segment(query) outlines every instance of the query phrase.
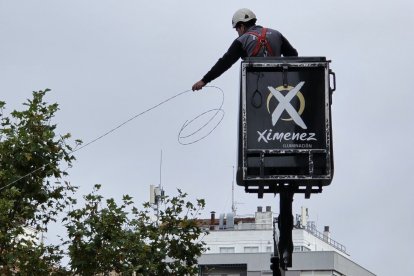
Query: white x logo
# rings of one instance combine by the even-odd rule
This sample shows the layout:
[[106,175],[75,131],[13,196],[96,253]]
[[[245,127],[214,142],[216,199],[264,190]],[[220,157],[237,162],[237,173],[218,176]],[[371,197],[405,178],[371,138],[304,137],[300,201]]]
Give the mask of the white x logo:
[[279,119],[285,109],[291,117],[295,122],[298,125],[304,129],[307,129],[307,127],[297,111],[293,107],[290,102],[296,95],[304,84],[304,82],[300,82],[297,86],[292,89],[284,96],[279,91],[274,88],[269,86],[268,88],[272,94],[279,102],[279,103],[275,109],[272,114],[272,121],[273,125],[275,125]]

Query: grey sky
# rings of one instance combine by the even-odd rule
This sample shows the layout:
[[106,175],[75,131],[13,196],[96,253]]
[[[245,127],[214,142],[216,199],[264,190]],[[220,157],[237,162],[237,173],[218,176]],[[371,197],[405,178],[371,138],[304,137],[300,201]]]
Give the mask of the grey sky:
[[[122,1],[95,0],[85,1],[12,1],[0,0],[0,99],[7,102],[8,109],[17,108],[35,90],[51,88],[48,100],[59,103],[61,109],[56,119],[60,130],[88,142],[121,122],[169,97],[188,89],[205,74],[236,37],[236,33],[231,27],[231,17],[237,8],[250,7],[259,18],[257,23],[280,30],[303,56],[325,56],[332,61],[331,67],[337,73],[337,86],[332,105],[335,161],[335,179],[322,193],[305,200],[301,194],[295,197],[294,209],[297,214],[301,205],[309,207],[311,217],[316,220],[319,228],[330,224],[333,238],[347,246],[352,259],[379,275],[410,275],[412,269],[408,259],[414,247],[412,231],[414,224],[412,140],[414,134],[412,80],[414,2],[401,0],[389,1],[334,1],[330,0],[266,1]],[[129,193],[140,203],[149,199],[149,185],[159,183],[159,154],[163,150],[163,185],[168,193],[173,193],[178,186],[195,198],[206,198],[206,211],[229,212],[231,205],[232,166],[236,164],[239,63],[211,84],[221,87],[225,93],[224,109],[226,114],[222,124],[207,139],[189,146],[177,144],[177,134],[183,122],[208,109],[218,107],[221,99],[219,94],[211,90],[186,94],[135,120],[104,139],[77,153],[78,160],[70,173],[71,184],[80,186],[79,195],[89,192],[93,184],[102,182],[104,195],[118,197]],[[236,186],[235,193],[239,215],[253,213],[257,205],[278,207],[278,199],[268,195],[260,200]]]

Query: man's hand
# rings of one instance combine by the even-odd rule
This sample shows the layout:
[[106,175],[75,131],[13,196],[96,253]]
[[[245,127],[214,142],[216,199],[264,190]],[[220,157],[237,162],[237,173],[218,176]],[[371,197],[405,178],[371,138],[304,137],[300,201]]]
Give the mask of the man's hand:
[[197,82],[192,86],[192,89],[193,91],[200,90],[207,84],[203,81],[201,80]]

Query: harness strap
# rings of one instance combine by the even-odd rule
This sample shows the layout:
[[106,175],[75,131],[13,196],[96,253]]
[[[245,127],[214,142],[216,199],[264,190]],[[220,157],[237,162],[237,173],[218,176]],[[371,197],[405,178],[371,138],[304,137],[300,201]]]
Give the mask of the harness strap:
[[262,28],[261,34],[259,36],[257,33],[253,32],[247,32],[247,34],[250,34],[255,36],[256,38],[257,36],[257,42],[251,56],[256,57],[259,52],[261,48],[265,48],[269,56],[273,56],[273,52],[267,39],[266,38],[267,28]]

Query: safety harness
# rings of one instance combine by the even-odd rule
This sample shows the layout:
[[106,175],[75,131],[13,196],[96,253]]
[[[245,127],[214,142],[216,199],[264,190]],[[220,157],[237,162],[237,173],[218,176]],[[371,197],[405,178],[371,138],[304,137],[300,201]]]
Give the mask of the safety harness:
[[271,48],[270,44],[266,38],[267,28],[262,28],[261,34],[260,35],[254,32],[247,32],[247,34],[249,34],[253,35],[257,38],[257,42],[253,51],[251,55],[251,56],[255,57],[259,53],[260,49],[264,48],[264,55],[267,56],[273,56],[273,52]]

